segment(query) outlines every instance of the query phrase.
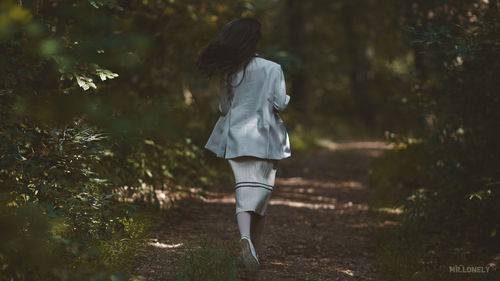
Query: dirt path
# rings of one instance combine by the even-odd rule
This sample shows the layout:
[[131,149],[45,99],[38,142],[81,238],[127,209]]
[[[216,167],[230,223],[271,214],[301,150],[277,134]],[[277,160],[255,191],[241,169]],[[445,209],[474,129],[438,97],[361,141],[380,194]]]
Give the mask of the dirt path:
[[[372,265],[373,253],[373,241],[369,240],[370,227],[374,223],[368,218],[366,201],[370,192],[365,182],[372,160],[382,154],[388,147],[382,142],[352,142],[339,145],[333,144],[329,148],[317,149],[305,155],[296,154],[279,164],[276,183],[268,209],[268,216],[263,243],[265,251],[260,254],[263,263],[256,280],[376,280]],[[222,241],[234,241],[239,239],[239,234],[234,213],[234,191],[231,182],[224,186],[215,187],[209,191],[206,200],[199,200],[175,211],[163,228],[153,238],[147,257],[135,270],[144,277],[135,280],[161,280],[171,264],[170,256],[173,252],[182,250],[183,245],[191,245],[208,233],[212,233]]]

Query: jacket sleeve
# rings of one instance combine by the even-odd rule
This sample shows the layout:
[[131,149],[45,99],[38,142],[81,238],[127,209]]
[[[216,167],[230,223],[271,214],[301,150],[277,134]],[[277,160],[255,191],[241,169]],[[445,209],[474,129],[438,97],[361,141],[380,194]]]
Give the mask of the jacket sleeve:
[[280,65],[277,69],[273,70],[273,79],[274,79],[273,83],[274,87],[273,92],[273,97],[272,99],[274,108],[279,111],[284,111],[288,104],[290,99],[290,96],[286,94],[286,87],[284,75],[281,67]]
[[232,101],[230,93],[229,93],[227,88],[224,86],[222,82],[220,84],[220,96],[218,108],[221,115],[224,116],[227,114],[231,106],[231,101]]

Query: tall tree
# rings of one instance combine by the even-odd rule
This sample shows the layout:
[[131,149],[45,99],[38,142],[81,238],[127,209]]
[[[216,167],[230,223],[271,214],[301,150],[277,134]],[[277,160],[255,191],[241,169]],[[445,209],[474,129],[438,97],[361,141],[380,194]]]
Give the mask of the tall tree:
[[358,17],[353,3],[349,1],[344,1],[341,14],[346,41],[345,46],[349,67],[348,65],[351,90],[365,125],[369,126],[373,124],[373,108],[369,97],[366,92],[367,72],[370,66],[365,54],[366,47],[357,29],[355,28],[358,23],[360,17]]
[[307,77],[305,71],[305,66],[307,63],[305,60],[306,56],[303,49],[306,42],[306,35],[304,17],[304,1],[296,0],[288,0],[287,4],[289,36],[289,41],[291,53],[299,57],[301,62],[298,67],[291,71],[291,84],[292,86],[290,92],[294,100],[293,105],[301,114],[305,114],[307,106],[306,85]]

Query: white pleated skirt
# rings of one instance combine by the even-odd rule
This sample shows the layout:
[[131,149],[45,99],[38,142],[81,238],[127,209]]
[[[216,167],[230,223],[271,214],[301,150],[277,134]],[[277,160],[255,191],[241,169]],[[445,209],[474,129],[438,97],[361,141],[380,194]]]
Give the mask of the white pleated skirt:
[[235,158],[229,159],[228,160],[233,172],[235,180],[235,188],[236,214],[243,211],[252,211],[261,215],[264,216],[274,187],[278,160],[267,159],[263,159],[251,156],[243,156]]

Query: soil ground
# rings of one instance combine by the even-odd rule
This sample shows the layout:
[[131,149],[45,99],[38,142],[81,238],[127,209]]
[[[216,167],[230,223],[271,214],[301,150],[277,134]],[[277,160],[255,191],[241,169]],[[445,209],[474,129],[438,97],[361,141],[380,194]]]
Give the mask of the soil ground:
[[[370,228],[376,223],[370,218],[367,202],[371,192],[366,180],[373,160],[390,147],[382,142],[349,142],[341,144],[332,144],[328,147],[314,149],[303,154],[295,154],[279,163],[275,187],[267,211],[267,221],[263,236],[263,251],[259,254],[262,264],[255,280],[287,281],[292,280],[376,280],[376,273],[373,266],[374,252],[373,241],[370,236]],[[235,214],[233,182],[229,182],[225,185],[212,187],[208,190],[204,199],[191,199],[189,203],[171,212],[170,219],[153,235],[146,257],[134,268],[141,278],[133,280],[162,280],[172,265],[172,254],[183,250],[184,246],[194,244],[207,234],[211,234],[221,241],[239,241],[239,234]]]

